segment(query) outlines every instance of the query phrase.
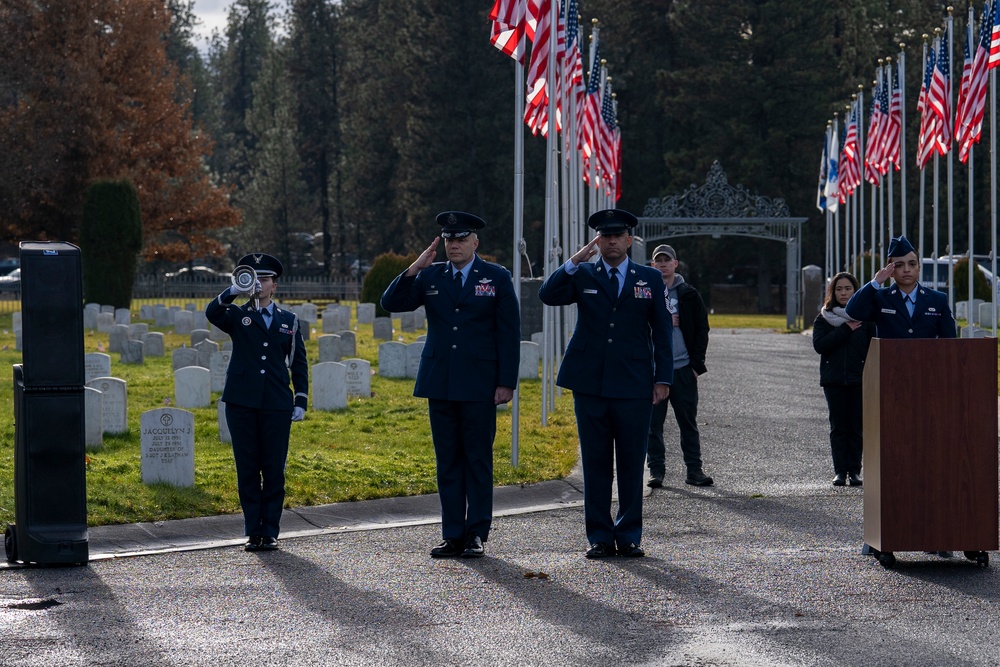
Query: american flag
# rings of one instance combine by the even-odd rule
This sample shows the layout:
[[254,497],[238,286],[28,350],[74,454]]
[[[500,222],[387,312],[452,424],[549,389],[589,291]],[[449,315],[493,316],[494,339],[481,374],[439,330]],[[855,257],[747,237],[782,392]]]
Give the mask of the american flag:
[[[585,161],[589,162],[592,158],[596,160],[595,151],[598,130],[597,123],[600,117],[601,104],[600,91],[600,54],[598,40],[598,32],[595,28],[593,39],[592,50],[593,54],[586,92],[582,125],[583,151]],[[585,173],[585,179],[589,180],[589,168]]]
[[959,160],[964,163],[967,161],[971,147],[980,140],[985,109],[990,41],[993,20],[991,4],[987,1],[984,5],[980,26],[978,46],[973,61],[969,85],[965,102],[962,106],[962,115],[956,121],[956,126],[960,122],[963,129],[960,135],[956,128],[956,137],[962,137],[959,141]]
[[529,20],[528,33],[533,42],[526,81],[527,88],[524,120],[535,134],[547,134],[547,104],[548,100],[547,83],[547,72],[549,56],[551,0],[528,0],[527,13]]
[[918,110],[921,115],[920,129],[918,138],[917,155],[917,167],[923,169],[934,152],[935,144],[934,137],[937,131],[935,127],[937,117],[932,111],[928,102],[928,96],[931,80],[935,66],[935,44],[932,44],[928,51],[923,81],[920,96],[918,100]]
[[573,148],[579,148],[581,144],[582,117],[585,88],[583,81],[582,57],[579,47],[579,34],[578,5],[577,0],[569,0],[566,12],[566,52],[562,61],[561,87],[562,91],[568,91],[566,95],[571,106],[567,113],[574,113],[576,122],[576,137],[571,137],[564,133],[564,156],[568,160]]
[[518,62],[523,63],[526,46],[526,0],[496,0],[489,17],[492,22],[492,28],[491,43],[498,49]]
[[961,146],[966,131],[963,122],[965,115],[965,109],[973,68],[972,44],[973,36],[972,16],[970,10],[970,20],[965,29],[965,43],[963,49],[963,65],[955,116],[955,141]]
[[598,156],[598,163],[605,180],[610,188],[610,183],[614,181],[617,161],[615,154],[615,131],[617,127],[616,113],[614,108],[611,83],[607,81],[602,98],[601,111],[601,122],[599,123]]
[[892,89],[891,100],[888,101],[888,121],[884,137],[884,152],[881,167],[883,175],[889,168],[889,163],[895,164],[897,172],[900,168],[900,137],[902,118],[902,109],[901,105],[902,93],[898,73],[898,62],[896,67],[887,66],[888,70],[886,74],[886,92],[888,88],[888,82],[891,71]]
[[843,202],[848,194],[852,194],[861,183],[860,166],[860,158],[857,141],[858,117],[858,109],[860,102],[855,100],[852,104],[850,117],[845,130],[841,153],[839,172],[840,194]]
[[934,69],[928,90],[928,100],[932,113],[938,117],[934,125],[935,134],[933,138],[935,149],[939,154],[944,155],[950,150],[951,138],[951,93],[949,43],[947,28],[938,39],[937,56]]
[[991,69],[1000,65],[1000,11],[998,11],[998,1],[994,0],[992,11],[993,20],[992,22],[988,66]]
[[882,155],[884,126],[887,125],[887,116],[881,102],[882,97],[881,70],[877,74],[877,82],[872,92],[872,106],[864,160],[865,168],[865,180],[874,185],[878,185],[881,181],[879,167]]

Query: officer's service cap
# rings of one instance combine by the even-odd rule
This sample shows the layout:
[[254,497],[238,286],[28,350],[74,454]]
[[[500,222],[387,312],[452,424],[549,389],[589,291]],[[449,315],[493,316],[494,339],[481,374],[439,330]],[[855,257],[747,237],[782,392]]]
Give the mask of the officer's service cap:
[[912,252],[916,252],[911,243],[902,234],[898,237],[893,237],[888,248],[887,257],[902,257]]
[[595,230],[601,235],[613,235],[625,232],[631,233],[631,229],[637,225],[638,220],[634,215],[626,211],[619,209],[608,209],[595,212],[588,218],[588,226]]
[[444,239],[465,237],[472,233],[482,229],[486,225],[485,221],[478,217],[468,213],[457,211],[446,211],[437,215],[436,220],[442,227],[440,235]]
[[258,276],[270,276],[276,278],[280,277],[283,271],[283,267],[278,259],[270,255],[262,253],[251,253],[241,258],[238,263],[238,266],[248,266],[254,269]]

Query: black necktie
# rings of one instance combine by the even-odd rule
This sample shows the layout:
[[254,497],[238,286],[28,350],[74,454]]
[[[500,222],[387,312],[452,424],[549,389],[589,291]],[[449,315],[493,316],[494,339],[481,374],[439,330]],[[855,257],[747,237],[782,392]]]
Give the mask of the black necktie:
[[456,271],[454,274],[454,281],[457,289],[460,291],[463,286],[463,275],[461,271]]
[[619,292],[619,288],[618,271],[616,267],[612,267],[609,272],[612,287],[613,295],[616,299]]

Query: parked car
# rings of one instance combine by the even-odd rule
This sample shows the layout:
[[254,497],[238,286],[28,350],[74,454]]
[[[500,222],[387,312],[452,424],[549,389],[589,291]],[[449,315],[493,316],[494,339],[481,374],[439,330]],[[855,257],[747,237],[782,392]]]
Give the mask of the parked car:
[[[941,256],[936,260],[932,258],[923,258],[920,282],[924,286],[937,290],[948,292],[949,267],[955,265],[966,256]],[[986,279],[988,283],[1000,291],[1000,286],[995,286],[993,273],[985,267],[977,255],[976,260],[976,266],[979,271]],[[935,276],[935,262],[937,266],[937,272]]]
[[218,282],[224,280],[228,281],[231,274],[225,274],[205,266],[196,266],[194,267],[185,267],[181,268],[176,271],[164,274],[164,280],[168,282],[178,281],[191,282]]
[[7,292],[18,291],[20,288],[20,268],[16,268],[7,275],[0,276],[0,292]]

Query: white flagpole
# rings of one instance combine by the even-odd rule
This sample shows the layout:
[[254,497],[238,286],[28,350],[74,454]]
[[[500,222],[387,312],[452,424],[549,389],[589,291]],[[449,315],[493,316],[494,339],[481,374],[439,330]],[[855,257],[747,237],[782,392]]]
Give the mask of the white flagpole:
[[[920,254],[921,258],[926,254],[925,231],[925,201],[926,179],[926,171],[924,167],[920,168],[919,197],[919,224],[918,243],[917,247]],[[929,35],[925,33],[923,36],[923,57],[921,61],[921,76],[923,80],[928,58],[928,39]],[[927,104],[926,91],[925,92],[924,104]],[[918,151],[919,153],[920,143],[918,139]],[[925,108],[923,113],[927,113]]]
[[899,162],[898,166],[900,170],[901,212],[901,220],[900,224],[901,234],[905,235],[907,227],[907,212],[906,179],[907,170],[906,163],[906,114],[905,77],[905,43],[900,43],[900,52],[897,59],[897,75],[900,86],[900,102],[901,118],[899,142]]
[[[997,265],[997,172],[996,155],[997,151],[996,120],[996,70],[991,68],[990,73],[991,100],[990,105],[991,135],[991,156],[990,160],[991,176],[991,248],[992,270],[994,281],[992,288],[992,329],[993,337],[997,338],[998,326],[997,297],[998,292]],[[1000,11],[1000,3],[994,0],[994,12]]]
[[[888,154],[884,156],[887,171],[886,175],[887,181],[888,219],[887,217],[888,229],[888,235],[891,239],[895,235],[894,216],[895,205],[894,190],[894,165],[888,161]],[[883,76],[887,79],[885,84],[890,93],[889,97],[890,101],[889,106],[885,117],[888,125],[891,125],[891,112],[892,106],[891,99],[893,95],[892,57],[887,57]],[[886,153],[890,152],[891,148],[887,145],[885,148]],[[882,136],[888,136],[887,133]]]
[[[859,255],[862,259],[859,268],[859,281],[863,277],[864,271],[863,255],[865,230],[864,225],[864,159],[863,155],[865,124],[864,103],[863,92],[864,86],[859,84],[857,115],[858,119],[857,125],[858,147],[858,168],[863,181],[857,186],[858,200]],[[873,247],[871,253],[871,275],[874,276],[875,270],[874,262],[875,256]]]
[[[519,307],[522,301],[521,286],[521,256],[524,250],[523,227],[524,201],[524,134],[523,121],[525,97],[524,65],[515,59],[514,157],[514,202],[512,274]],[[519,462],[519,425],[520,409],[519,390],[515,388],[511,404],[512,466],[516,468]]]
[[[948,240],[947,255],[955,255],[954,238],[954,193],[953,162],[954,146],[950,146],[947,156],[948,218]],[[954,126],[955,106],[952,91],[953,87],[952,68],[952,57],[954,53],[953,42],[954,44],[953,25],[954,20],[949,7],[949,15],[946,20],[949,40],[948,48],[949,60],[949,107],[952,112],[951,117],[948,121],[952,127],[952,132]],[[954,313],[955,310],[954,277],[954,263],[950,261],[948,265],[949,277],[948,281],[949,289],[949,303]]]

